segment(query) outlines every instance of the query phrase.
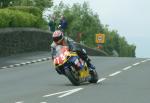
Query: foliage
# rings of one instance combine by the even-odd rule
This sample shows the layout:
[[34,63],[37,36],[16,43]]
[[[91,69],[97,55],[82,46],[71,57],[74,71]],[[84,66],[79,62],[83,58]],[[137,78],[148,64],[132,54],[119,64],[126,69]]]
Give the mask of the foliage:
[[42,12],[39,8],[31,6],[10,6],[12,7],[8,7],[8,9],[13,10],[17,10],[25,12],[30,13],[36,16],[41,17],[42,17],[41,13],[42,15]]
[[82,4],[84,5],[75,4],[71,7],[67,6],[62,3],[58,6],[60,7],[55,7],[54,10],[54,15],[56,15],[56,17],[61,17],[59,16],[64,15],[66,18],[68,22],[68,27],[67,31],[68,35],[72,37],[75,41],[76,39],[78,34],[81,33],[82,35],[82,36],[81,40],[85,42],[85,44],[89,45],[93,47],[95,44],[95,39],[94,41],[95,34],[101,30],[100,28],[102,28],[100,21],[97,14],[94,14],[89,8],[87,3]]
[[1,3],[2,4],[1,7],[2,8],[10,6],[34,6],[40,8],[42,10],[44,10],[44,8],[51,7],[53,4],[52,0],[1,0],[0,4]]
[[[121,56],[128,56],[135,57],[135,52],[136,46],[128,44],[124,37],[119,36],[118,32],[115,30],[109,30],[109,29],[108,25],[105,25],[101,24],[100,20],[97,14],[93,13],[91,9],[89,8],[88,3],[85,2],[83,5],[77,4],[75,4],[71,7],[68,6],[63,4],[63,2],[62,2],[58,5],[60,6],[55,6],[54,11],[54,15],[57,17],[61,17],[59,16],[64,15],[66,18],[68,22],[68,27],[66,31],[69,36],[71,36],[75,41],[77,37],[78,32],[82,34],[81,41],[84,41],[85,44],[91,47],[96,47],[95,38],[95,34],[100,33],[102,33],[106,35],[106,42],[103,46],[103,49],[108,52],[111,56],[113,51],[113,50],[117,51],[120,57]],[[59,19],[56,21],[59,22]]]
[[0,8],[8,7],[10,4],[10,2],[13,0],[1,0],[0,3]]
[[[38,23],[31,24],[31,27],[41,27],[43,29],[48,28],[47,25],[46,21],[43,20],[42,16],[42,12],[46,7],[50,7],[54,4],[53,3],[52,1],[54,0],[1,0],[0,3],[0,8],[6,8],[17,11],[17,10],[22,12],[20,16],[20,17],[25,15],[27,15],[22,13],[28,13],[32,15],[36,16],[35,19],[30,19],[32,20],[27,19],[30,20],[25,22],[31,22],[29,21],[33,20],[31,23],[36,21]],[[7,21],[3,21],[3,23],[6,22],[7,22],[7,23],[2,25],[2,23],[1,23],[1,27],[13,27],[7,24],[9,22],[6,20]],[[4,17],[2,20],[5,20],[5,17],[3,16],[1,16],[1,18]],[[22,27],[24,23],[21,22],[20,25],[22,25]],[[18,19],[18,21],[21,21],[21,20],[22,19]],[[25,28],[26,26],[27,25],[24,25]],[[27,27],[29,27],[29,25],[27,26]],[[3,26],[6,25],[8,26]],[[8,18],[10,18],[9,16]],[[26,18],[28,18],[27,16]],[[8,14],[7,15],[8,17]],[[37,19],[39,20],[36,20]],[[36,24],[38,25],[35,25]],[[15,26],[16,28],[16,25]],[[33,26],[34,25],[36,26]]]
[[119,56],[124,57],[128,56],[133,57],[135,57],[135,52],[136,46],[128,44],[125,38],[126,37],[121,37],[116,30],[109,31],[111,30],[108,29],[108,25],[107,25],[103,28],[103,32],[106,36],[106,43],[104,45],[104,50],[111,54],[113,50],[116,50],[119,54]]
[[28,13],[19,11],[17,10],[1,9],[0,10],[0,18],[1,22],[0,23],[0,27],[40,27],[41,25],[41,19],[38,17]]
[[37,7],[38,7],[43,10],[44,8],[51,7],[53,4],[52,0],[34,0],[36,8]]
[[[115,30],[109,30],[109,29],[108,25],[102,25],[100,21],[99,16],[90,9],[88,3],[85,2],[83,5],[79,4],[75,4],[72,6],[64,5],[62,1],[59,5],[60,6],[55,6],[54,10],[54,15],[58,18],[62,15],[64,15],[68,22],[68,27],[66,31],[65,31],[67,35],[68,35],[75,40],[78,41],[78,34],[82,35],[80,39],[80,41],[84,42],[85,45],[95,48],[97,45],[95,42],[95,34],[100,33],[102,33],[106,35],[106,42],[107,43],[103,44],[103,49],[112,56],[113,50],[114,50],[118,52],[119,56],[128,56],[135,57],[135,51],[136,47],[137,46],[128,44],[128,43],[125,38],[120,36],[118,32]],[[51,7],[53,3],[52,0],[1,0],[1,8],[9,7],[9,9],[0,9],[0,18],[1,22],[0,23],[0,27],[40,27],[43,23],[43,21],[41,17],[41,11],[42,11],[47,7]],[[59,24],[60,19],[57,19],[57,24]]]

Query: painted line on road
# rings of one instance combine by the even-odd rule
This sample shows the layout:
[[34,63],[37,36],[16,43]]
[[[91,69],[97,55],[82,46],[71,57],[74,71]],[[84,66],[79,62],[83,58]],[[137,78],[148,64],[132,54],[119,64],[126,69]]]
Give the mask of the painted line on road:
[[[69,90],[55,93],[50,94],[42,96],[44,97],[48,97],[58,95],[60,95],[60,96],[57,97],[60,98],[70,95],[83,89],[84,88],[77,88],[75,89]],[[121,73],[123,69],[125,71],[133,67],[134,66],[136,66],[140,64],[140,62],[137,63],[135,63],[131,66],[128,66],[119,71],[117,71],[111,74],[109,74],[109,77],[112,77],[117,75]],[[99,83],[107,79],[108,78],[103,78],[105,77],[101,78],[96,82]],[[142,61],[141,62],[146,62],[146,60]],[[59,94],[63,94],[61,95]]]
[[27,63],[21,63],[21,65],[25,65]]
[[3,69],[9,68],[5,66],[6,67],[0,67]]
[[43,59],[38,59],[37,62],[41,62],[42,60]]
[[123,70],[127,70],[133,67],[131,66],[129,66],[122,69]]
[[20,66],[20,64],[14,64],[14,66]]
[[27,64],[31,64],[31,62],[24,62]]
[[102,78],[98,80],[97,83],[99,83],[107,79],[108,78]]
[[37,61],[38,60],[35,60],[31,61],[31,63],[36,63]]
[[[47,58],[42,58],[42,60],[47,60]],[[48,57],[48,59],[49,59],[49,58]]]
[[116,75],[122,72],[123,71],[118,71],[109,75],[111,77]]
[[44,58],[30,61],[24,62],[19,64],[15,64],[6,66],[0,67],[0,69],[4,69],[16,67],[22,66],[35,63],[45,61],[47,61],[51,59],[51,57],[47,57],[49,58]]
[[147,59],[142,61],[140,62],[143,63],[150,61],[150,59]]
[[133,64],[133,66],[136,66],[140,64],[140,62]]
[[143,60],[143,61],[140,62],[142,63],[147,62],[147,60]]
[[75,89],[69,90],[55,93],[50,94],[42,96],[44,97],[48,97],[56,95],[63,94],[57,97],[60,98],[70,95],[83,89],[84,88],[77,88]]
[[15,67],[14,66],[14,65],[10,65],[9,68]]
[[150,61],[150,59],[146,59],[146,62]]
[[[83,89],[85,88],[75,88],[77,89],[73,89],[65,91],[54,93],[42,96],[42,97],[46,98],[47,97],[58,95],[61,95],[59,96],[58,97],[58,98],[62,98],[66,96],[70,95]],[[109,74],[109,77],[111,77],[121,73],[123,69],[125,71],[133,67],[134,66],[138,65],[145,62],[149,61],[150,59],[147,59],[140,62],[136,63],[135,62],[132,66],[128,66],[119,71],[117,71],[111,74]],[[108,78],[101,78],[96,82],[99,83],[107,79]],[[14,102],[17,103],[24,103],[24,101],[17,101],[19,102]],[[43,58],[42,60],[45,60],[43,61],[47,60],[51,59],[49,58],[45,59],[47,58]],[[26,62],[26,64],[28,64],[34,62],[34,61],[30,62]],[[3,68],[7,68],[6,65],[5,67],[1,67]],[[48,103],[46,102],[39,102],[42,103]],[[38,59],[37,62],[41,60],[40,59]],[[10,67],[13,67],[11,64]],[[16,64],[14,65],[18,65],[20,64]],[[21,64],[23,64],[22,62]]]
[[78,89],[71,90],[71,91],[60,96],[58,97],[60,98],[70,95],[83,89],[84,88],[76,88]]
[[17,101],[19,102],[14,102],[17,103],[24,103],[24,101]]
[[[70,95],[71,95],[71,94],[81,90],[82,89],[84,88],[75,88],[77,89],[67,90],[69,91],[64,91],[56,93],[45,95],[42,97],[48,97],[56,95],[62,94],[64,94],[57,97],[60,98]],[[133,66],[128,66],[122,69],[123,70],[124,70],[124,71],[129,69],[133,67],[134,66],[139,65],[140,63],[139,62],[134,64],[133,65]],[[123,71],[120,70],[121,71],[117,71],[111,74],[109,74],[109,77],[115,76],[121,73]],[[101,78],[96,82],[99,83],[107,79],[108,78]]]

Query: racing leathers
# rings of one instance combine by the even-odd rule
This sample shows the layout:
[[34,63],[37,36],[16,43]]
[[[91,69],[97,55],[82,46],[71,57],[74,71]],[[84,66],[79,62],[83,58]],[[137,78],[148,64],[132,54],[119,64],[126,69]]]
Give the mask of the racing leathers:
[[[81,59],[83,59],[87,64],[87,65],[91,71],[92,70],[96,68],[91,64],[90,60],[91,61],[88,56],[85,49],[83,49],[76,45],[74,41],[71,39],[67,37],[64,37],[64,43],[60,45],[67,46],[68,46],[70,51],[75,51]],[[52,54],[52,58],[53,60],[56,52],[56,47],[58,44],[57,45],[54,41],[51,45],[51,54],[52,52],[51,56]]]

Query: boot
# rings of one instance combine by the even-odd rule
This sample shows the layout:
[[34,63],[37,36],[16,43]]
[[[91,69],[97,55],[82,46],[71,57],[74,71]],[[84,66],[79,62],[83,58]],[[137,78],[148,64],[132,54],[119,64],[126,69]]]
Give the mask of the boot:
[[90,71],[91,70],[95,69],[95,66],[89,61],[91,61],[88,57],[86,61],[88,68],[89,66]]
[[79,56],[84,60],[86,60],[84,61],[88,64],[87,65],[91,71],[92,70],[95,69],[95,66],[91,64],[90,60],[91,62],[91,60],[88,56],[85,49],[81,49],[79,52]]

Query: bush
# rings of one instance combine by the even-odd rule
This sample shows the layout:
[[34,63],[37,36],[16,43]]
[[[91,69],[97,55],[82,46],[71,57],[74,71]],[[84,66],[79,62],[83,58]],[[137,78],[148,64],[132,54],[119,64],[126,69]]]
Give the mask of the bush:
[[41,22],[43,22],[41,18],[36,16],[35,15],[24,12],[23,12],[16,10],[4,9],[0,9],[0,18],[1,22],[0,23],[0,27],[41,27],[41,24],[44,24]]
[[36,16],[41,17],[42,17],[42,12],[39,8],[31,6],[14,6],[12,7],[8,7],[8,9],[13,10],[17,10],[25,12],[30,13]]

